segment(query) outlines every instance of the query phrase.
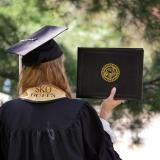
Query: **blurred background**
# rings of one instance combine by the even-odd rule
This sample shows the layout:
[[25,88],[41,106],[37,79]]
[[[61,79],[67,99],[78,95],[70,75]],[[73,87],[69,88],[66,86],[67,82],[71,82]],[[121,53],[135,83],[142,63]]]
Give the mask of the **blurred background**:
[[[73,92],[76,90],[76,73],[77,47],[121,47],[144,48],[144,54],[143,97],[143,101],[128,101],[119,107],[115,109],[109,120],[117,136],[117,142],[115,145],[116,150],[118,151],[123,160],[134,160],[132,159],[148,160],[152,159],[159,160],[160,158],[158,151],[160,141],[159,137],[160,133],[160,58],[160,0],[0,0],[0,105],[9,100],[17,97],[18,65],[18,57],[6,54],[5,49],[16,42],[37,30],[45,25],[60,25],[68,27],[70,29],[62,34],[64,36],[59,36],[55,39],[61,46],[66,58],[66,71],[68,75]],[[87,100],[95,106],[98,111],[100,102],[99,100]]]

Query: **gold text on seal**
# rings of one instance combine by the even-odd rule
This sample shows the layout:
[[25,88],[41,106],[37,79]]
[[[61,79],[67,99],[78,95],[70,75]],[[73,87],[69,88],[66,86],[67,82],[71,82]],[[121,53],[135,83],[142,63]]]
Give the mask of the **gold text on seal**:
[[108,82],[113,82],[117,80],[119,78],[120,74],[120,70],[118,66],[112,63],[107,63],[109,64],[106,64],[103,66],[101,71],[101,75],[104,80]]

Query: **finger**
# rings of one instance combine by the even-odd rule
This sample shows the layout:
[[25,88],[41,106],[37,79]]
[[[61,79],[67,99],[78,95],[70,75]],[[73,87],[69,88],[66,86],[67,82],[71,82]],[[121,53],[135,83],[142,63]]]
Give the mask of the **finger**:
[[125,103],[125,100],[121,100],[121,103]]
[[125,102],[125,100],[116,100],[115,103],[119,105],[120,104],[126,103]]
[[116,87],[113,87],[112,89],[109,97],[113,99],[114,99],[114,97],[116,93]]
[[122,103],[122,101],[121,100],[117,100],[114,102],[118,105]]

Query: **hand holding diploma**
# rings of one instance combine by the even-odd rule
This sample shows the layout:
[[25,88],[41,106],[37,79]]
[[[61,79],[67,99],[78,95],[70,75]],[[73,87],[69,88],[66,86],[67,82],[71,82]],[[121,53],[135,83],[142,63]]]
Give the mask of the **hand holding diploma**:
[[102,102],[101,107],[100,113],[100,117],[106,120],[107,120],[110,114],[114,108],[122,103],[126,102],[123,100],[115,100],[114,97],[116,93],[116,89],[117,88],[113,87],[109,96],[110,97],[108,97]]

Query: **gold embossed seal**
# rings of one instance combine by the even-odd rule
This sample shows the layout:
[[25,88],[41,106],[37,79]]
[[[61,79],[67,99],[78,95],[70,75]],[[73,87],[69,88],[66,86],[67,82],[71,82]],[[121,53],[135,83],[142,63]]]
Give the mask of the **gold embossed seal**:
[[120,74],[120,70],[118,66],[112,63],[107,63],[109,64],[106,64],[103,66],[101,71],[101,75],[104,80],[108,82],[113,82],[117,80],[119,78]]

